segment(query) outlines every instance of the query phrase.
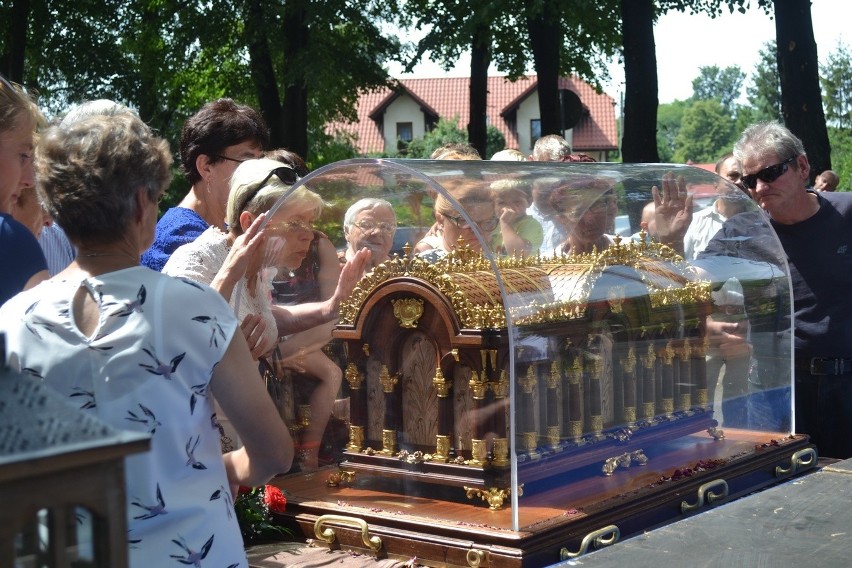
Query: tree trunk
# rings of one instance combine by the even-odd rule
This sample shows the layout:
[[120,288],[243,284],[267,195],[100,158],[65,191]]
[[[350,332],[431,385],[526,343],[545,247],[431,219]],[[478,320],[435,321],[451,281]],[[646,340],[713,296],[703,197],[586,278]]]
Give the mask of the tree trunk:
[[658,85],[653,27],[654,5],[653,0],[621,0],[626,88],[623,113],[622,159],[625,163],[659,162],[656,140],[656,130],[658,99]]
[[29,29],[28,21],[31,10],[30,0],[14,0],[8,11],[4,10],[8,16],[7,27],[7,34],[4,42],[5,50],[0,56],[0,71],[9,80],[21,84],[25,84],[24,73],[27,31]]
[[249,53],[251,75],[257,94],[261,113],[270,129],[270,142],[271,148],[284,147],[282,108],[266,30],[261,2],[257,0],[252,0],[247,3],[247,11],[245,23],[245,35]]
[[777,58],[781,90],[781,107],[785,125],[803,141],[811,167],[810,180],[813,184],[816,175],[831,167],[830,146],[822,103],[822,95],[819,80],[818,58],[811,17],[810,0],[775,0],[774,5],[776,28]]
[[309,30],[305,2],[289,0],[285,5],[282,35],[284,42],[284,60],[289,69],[285,76],[285,87],[282,120],[281,145],[307,159],[308,149],[307,131],[308,127],[308,94],[305,78],[306,68],[300,61],[308,60],[305,54],[309,44]]
[[541,125],[541,135],[555,134],[562,135],[558,91],[559,69],[559,57],[562,38],[558,5],[554,2],[544,2],[540,13],[535,13],[530,9],[528,0],[528,11],[527,22],[531,48],[533,55],[534,65],[537,75],[537,86]]
[[489,159],[486,155],[487,131],[488,71],[491,59],[491,39],[490,30],[486,27],[481,27],[476,30],[473,39],[471,57],[471,72],[469,98],[469,104],[470,116],[468,126],[468,138],[471,145],[479,152],[483,159]]

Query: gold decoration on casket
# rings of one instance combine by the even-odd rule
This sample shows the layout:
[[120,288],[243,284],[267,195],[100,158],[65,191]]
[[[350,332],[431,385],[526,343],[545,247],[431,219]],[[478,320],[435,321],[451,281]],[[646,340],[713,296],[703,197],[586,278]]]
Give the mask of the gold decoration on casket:
[[[501,509],[505,500],[511,496],[511,489],[507,488],[504,489],[498,488],[481,489],[464,486],[467,498],[471,499],[475,497],[479,497],[489,505],[489,509],[493,510],[497,510]],[[518,485],[516,492],[519,497],[523,495],[523,485]]]
[[[603,251],[567,256],[498,257],[493,263],[463,243],[434,264],[419,258],[394,257],[376,267],[359,281],[348,300],[341,303],[340,324],[352,325],[370,294],[380,285],[392,279],[413,277],[428,283],[449,299],[462,327],[470,329],[506,328],[506,307],[515,325],[565,321],[583,317],[596,280],[608,265],[622,265],[636,268],[642,280],[648,287],[653,307],[710,300],[710,282],[694,280],[694,276],[675,252],[664,244],[629,243],[614,244]],[[497,275],[509,296],[538,296],[521,306],[504,306]],[[555,299],[553,295],[560,282],[577,282],[568,299]],[[671,286],[672,276],[678,277],[679,287]]]
[[358,452],[363,448],[365,436],[365,431],[363,426],[349,425],[349,442],[347,446],[347,451]]
[[435,388],[436,393],[439,398],[448,398],[451,384],[447,381],[442,372],[440,367],[437,367],[435,375],[432,381],[433,385]]
[[364,375],[358,370],[356,365],[352,362],[348,363],[344,374],[350,389],[355,390],[361,389],[364,381]]
[[338,487],[345,484],[350,484],[355,479],[356,475],[355,471],[345,469],[341,468],[340,470],[329,475],[325,482],[327,487]]
[[401,298],[392,300],[393,312],[399,323],[401,328],[416,328],[420,318],[423,314],[424,308],[424,300],[416,298]]

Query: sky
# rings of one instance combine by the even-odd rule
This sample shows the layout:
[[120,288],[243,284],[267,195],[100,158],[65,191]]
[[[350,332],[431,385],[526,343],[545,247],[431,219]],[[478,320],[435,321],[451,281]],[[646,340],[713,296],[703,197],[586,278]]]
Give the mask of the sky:
[[[692,80],[697,77],[699,67],[716,65],[721,68],[737,64],[746,75],[746,85],[759,59],[759,52],[763,44],[775,38],[774,19],[754,7],[745,14],[725,14],[714,19],[707,16],[671,12],[661,16],[654,29],[655,36],[660,104],[688,98],[692,93]],[[840,40],[848,46],[852,43],[852,0],[812,0],[811,12],[819,59],[822,64]],[[420,65],[410,74],[402,75],[398,66],[391,66],[391,74],[396,77],[412,77],[469,76],[469,57],[465,57],[449,72],[444,72],[438,65],[428,62]],[[608,68],[612,79],[604,84],[604,90],[619,103],[623,89],[623,66],[614,60]]]

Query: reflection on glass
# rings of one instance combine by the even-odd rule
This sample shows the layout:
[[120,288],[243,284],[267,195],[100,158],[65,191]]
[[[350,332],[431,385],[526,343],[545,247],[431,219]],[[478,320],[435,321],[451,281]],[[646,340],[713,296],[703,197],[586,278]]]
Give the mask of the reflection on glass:
[[[756,220],[761,212],[734,186],[696,168],[612,164],[456,161],[360,160],[333,165],[304,179],[329,205],[315,222],[346,258],[351,246],[386,247],[391,225],[426,231],[412,251],[392,254],[373,264],[341,306],[332,341],[324,349],[344,373],[340,398],[348,399],[348,432],[340,447],[345,471],[354,471],[365,502],[397,492],[413,498],[438,498],[469,506],[464,519],[512,530],[537,523],[564,522],[564,510],[598,504],[603,492],[636,492],[696,458],[725,463],[764,444],[790,439],[789,373],[777,372],[790,362],[788,281],[780,245],[759,231],[707,245],[697,259],[683,259],[682,245],[694,204],[696,216],[718,199],[732,199]],[[726,350],[724,370],[713,368],[713,357],[723,348],[712,335],[714,322],[742,324],[740,347],[750,354],[737,361]],[[381,200],[383,215],[362,215],[357,202]]]

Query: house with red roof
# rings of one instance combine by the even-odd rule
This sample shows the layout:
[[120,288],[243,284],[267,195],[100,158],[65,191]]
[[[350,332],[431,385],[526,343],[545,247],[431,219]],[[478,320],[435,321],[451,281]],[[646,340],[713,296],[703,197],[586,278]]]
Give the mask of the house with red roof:
[[[396,151],[398,140],[408,141],[421,137],[435,125],[440,118],[451,120],[455,118],[460,128],[466,129],[469,119],[469,78],[400,79],[397,91],[387,88],[363,94],[358,101],[358,123],[335,123],[329,126],[329,131],[343,130],[354,135],[361,154],[392,153]],[[502,76],[488,77],[487,121],[501,132],[505,138],[507,148],[515,148],[528,155],[540,133],[540,121],[536,75],[529,75],[512,82]],[[614,100],[604,93],[598,93],[585,81],[573,76],[559,78],[559,89],[567,90],[576,104],[575,110],[580,119],[564,135],[575,153],[585,153],[600,161],[608,161],[609,153],[619,149]]]

